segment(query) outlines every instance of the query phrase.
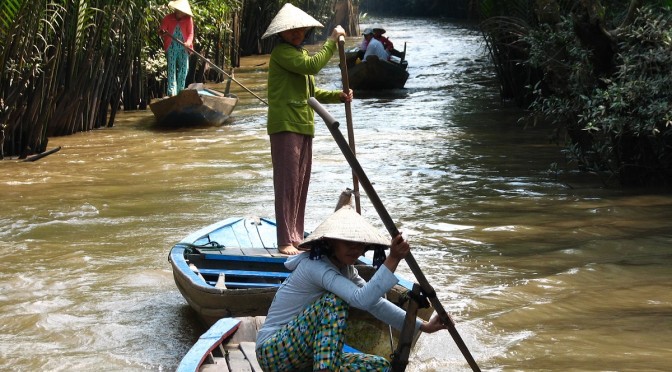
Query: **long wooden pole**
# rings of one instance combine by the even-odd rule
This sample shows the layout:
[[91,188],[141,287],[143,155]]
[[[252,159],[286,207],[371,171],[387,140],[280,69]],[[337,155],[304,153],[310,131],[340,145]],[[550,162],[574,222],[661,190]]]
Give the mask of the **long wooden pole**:
[[[327,110],[312,96],[307,103],[321,116],[352,169],[358,177],[361,184],[391,236],[395,237],[400,234],[397,228],[361,166],[349,147],[344,137],[338,128],[339,124]],[[452,319],[447,313],[438,299],[435,291],[424,275],[412,254],[409,252],[405,259],[409,267],[415,276],[422,291],[427,297],[439,316],[443,324],[447,326],[448,330],[456,344],[471,367],[473,371],[481,371],[458,332]]]
[[179,43],[185,48],[196,55],[204,61],[209,64],[219,72],[223,74],[240,86],[242,88],[251,94],[259,100],[268,106],[268,102],[263,99],[243,85],[243,84],[239,82],[232,76],[227,73],[222,69],[218,66],[193,49],[187,46],[185,43],[169,33],[165,32],[164,34],[169,36]]
[[[344,47],[345,40],[343,36],[340,36],[338,40],[338,44],[340,64],[342,80],[343,90],[344,93],[348,94],[350,90],[346,59]],[[353,123],[352,119],[351,104],[350,102],[345,102],[345,109],[347,126],[349,146],[353,154],[356,154],[355,147],[355,141]],[[356,175],[353,170],[352,176],[353,178],[353,190],[355,198],[355,204],[357,213],[361,214],[361,209],[359,189],[359,183]]]

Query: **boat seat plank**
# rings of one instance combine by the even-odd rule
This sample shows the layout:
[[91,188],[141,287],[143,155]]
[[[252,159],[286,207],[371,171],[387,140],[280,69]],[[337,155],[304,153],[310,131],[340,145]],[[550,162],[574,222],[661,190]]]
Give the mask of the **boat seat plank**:
[[287,257],[274,257],[252,256],[235,256],[215,254],[205,254],[204,257],[205,260],[210,260],[233,261],[251,262],[260,263],[281,263],[282,265],[286,261]]
[[230,349],[227,354],[227,356],[229,367],[232,371],[243,372],[253,372],[252,368],[249,362],[245,357],[242,351],[235,349],[232,350]]
[[225,358],[221,357],[216,357],[218,358],[214,358],[214,364],[205,364],[200,367],[198,371],[201,372],[217,372],[228,371],[230,370],[229,365]]
[[287,256],[279,252],[277,248],[267,248],[266,250],[271,257],[284,257],[286,258]]
[[[265,283],[243,282],[229,282],[225,282],[226,287],[230,289],[251,288],[260,288],[275,287],[279,287],[283,284],[279,283]],[[213,281],[207,281],[208,284],[215,286],[217,282]]]
[[239,344],[242,342],[256,342],[257,334],[260,328],[260,326],[264,322],[257,322],[257,317],[245,317],[240,319],[241,323],[237,332],[233,336],[229,342],[230,345],[234,345]]
[[291,274],[287,272],[278,272],[260,271],[238,270],[216,269],[206,269],[202,268],[198,271],[204,275],[213,275],[217,276],[222,273],[228,276],[242,277],[266,278],[271,279],[285,279]]
[[254,319],[255,323],[255,327],[258,329],[261,329],[266,319],[266,316],[255,316]]
[[268,256],[269,254],[268,250],[264,248],[247,248],[243,250],[241,250],[243,254],[243,255],[252,256]]
[[256,358],[256,342],[240,342],[240,348],[246,357],[251,366],[253,371],[258,372],[263,372]]

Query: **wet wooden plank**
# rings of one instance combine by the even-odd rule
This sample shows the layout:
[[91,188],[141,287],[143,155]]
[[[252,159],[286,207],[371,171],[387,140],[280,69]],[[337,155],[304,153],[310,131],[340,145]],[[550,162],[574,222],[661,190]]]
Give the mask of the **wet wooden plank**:
[[273,257],[284,257],[286,258],[288,256],[279,252],[277,248],[267,248],[266,250],[269,255]]
[[263,248],[246,248],[241,252],[247,256],[268,256],[268,254],[269,254],[267,250]]
[[237,331],[228,343],[228,345],[232,346],[237,348],[241,342],[255,342],[258,331],[260,327],[259,324],[260,324],[255,318],[257,317],[246,317],[242,318],[238,318],[242,321]]
[[254,372],[263,372],[256,358],[256,342],[240,342],[240,348],[246,357],[251,367]]
[[239,349],[229,349],[227,354],[228,362],[229,366],[232,371],[241,372],[253,372],[252,368],[249,362],[245,357],[244,353]]
[[216,357],[218,358],[214,358],[214,363],[212,364],[206,364],[201,366],[199,370],[199,372],[227,372],[230,370],[229,365],[225,358],[223,357]]

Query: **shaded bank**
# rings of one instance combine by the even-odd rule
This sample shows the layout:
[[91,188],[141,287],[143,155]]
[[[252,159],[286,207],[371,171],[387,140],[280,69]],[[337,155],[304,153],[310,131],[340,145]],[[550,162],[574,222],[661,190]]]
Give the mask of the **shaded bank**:
[[483,10],[482,29],[500,81],[501,99],[515,101],[519,106],[530,110],[526,123],[548,125],[551,140],[563,145],[567,160],[572,166],[558,171],[581,170],[602,176],[606,186],[672,186],[672,129],[670,125],[672,114],[672,54],[668,51],[672,36],[672,2],[665,0],[645,1],[641,0],[619,1],[606,0],[566,1],[541,0],[537,1],[518,0],[497,3]]

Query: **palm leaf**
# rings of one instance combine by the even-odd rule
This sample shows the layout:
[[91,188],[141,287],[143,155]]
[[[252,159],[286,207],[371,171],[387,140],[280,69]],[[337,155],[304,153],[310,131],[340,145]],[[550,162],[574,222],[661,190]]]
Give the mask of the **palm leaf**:
[[9,30],[17,16],[21,7],[29,0],[5,0],[0,3],[0,38],[5,39],[9,36]]

